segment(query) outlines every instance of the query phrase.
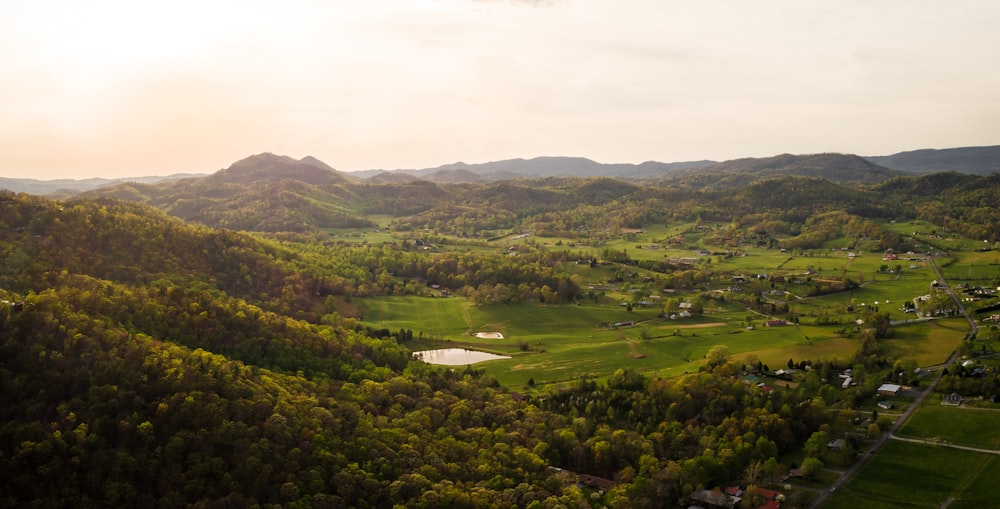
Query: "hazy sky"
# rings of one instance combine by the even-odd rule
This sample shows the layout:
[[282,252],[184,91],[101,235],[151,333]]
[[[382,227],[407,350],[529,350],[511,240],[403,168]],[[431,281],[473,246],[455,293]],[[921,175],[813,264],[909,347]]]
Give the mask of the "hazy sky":
[[271,152],[300,158],[310,154],[341,170],[420,168],[461,161],[470,163],[546,155],[583,156],[602,162],[678,161],[829,152],[886,155],[905,150],[1000,144],[1000,2],[993,0],[737,0],[563,0],[541,1],[491,0],[88,1],[0,0],[0,176],[42,179],[158,175],[181,172],[212,172],[253,153]]

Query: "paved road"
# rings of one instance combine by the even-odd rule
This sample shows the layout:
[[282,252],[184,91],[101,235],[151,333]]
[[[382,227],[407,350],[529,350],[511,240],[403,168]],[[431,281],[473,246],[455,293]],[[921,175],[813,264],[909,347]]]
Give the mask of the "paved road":
[[937,275],[938,281],[943,289],[951,296],[957,307],[960,313],[964,315],[969,322],[971,337],[975,338],[977,336],[979,327],[974,318],[968,312],[965,308],[960,299],[944,278],[942,273],[932,257],[928,257],[927,260]]
[[[822,492],[813,502],[811,509],[817,509],[823,506],[834,494],[837,490],[846,485],[871,458],[889,439],[908,440],[893,436],[895,432],[905,423],[912,414],[923,402],[929,394],[933,392],[943,375],[944,369],[939,369],[932,382],[926,386],[916,399],[893,423],[890,429],[885,433],[868,449],[861,454],[856,462],[841,475],[826,492]],[[960,311],[969,320],[971,332],[974,335],[979,331],[974,319],[970,316],[958,297],[944,279],[940,270],[934,262],[933,258],[926,259],[934,269],[938,277],[938,281],[954,300]],[[949,366],[957,359],[958,353],[957,349],[943,365],[943,367]]]

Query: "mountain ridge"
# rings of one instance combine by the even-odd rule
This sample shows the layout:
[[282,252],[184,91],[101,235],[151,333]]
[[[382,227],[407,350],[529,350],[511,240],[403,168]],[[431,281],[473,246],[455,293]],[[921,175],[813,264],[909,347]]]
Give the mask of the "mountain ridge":
[[[317,183],[336,180],[333,176],[355,181],[376,178],[373,182],[383,183],[409,181],[415,178],[439,183],[484,182],[522,178],[556,177],[563,176],[588,177],[602,176],[639,179],[681,175],[690,176],[695,173],[713,173],[705,168],[728,171],[741,164],[753,167],[758,162],[790,157],[816,158],[837,153],[806,154],[802,155],[786,154],[760,158],[740,158],[723,161],[702,160],[681,162],[599,163],[585,157],[557,156],[542,156],[528,159],[520,158],[480,163],[455,162],[429,168],[411,169],[340,171],[311,155],[299,159],[266,152],[255,155],[267,158],[273,163],[279,161],[300,166],[294,174]],[[897,174],[883,174],[885,169],[913,175],[947,171],[981,175],[1000,172],[1000,145],[988,146],[912,150],[885,156],[861,156],[853,154],[836,154],[862,159],[878,167],[879,174],[887,180]],[[224,169],[209,173],[181,173],[164,176],[43,180],[0,177],[0,189],[41,195],[70,196],[83,192],[130,183],[155,184],[166,181],[206,177],[250,163],[255,156],[249,156]],[[277,175],[260,174],[268,180],[281,180]]]
[[875,163],[914,174],[922,174],[949,171],[982,175],[1000,172],[1000,145],[994,146],[965,147],[942,149],[922,149],[902,152],[887,156],[874,156],[865,158]]

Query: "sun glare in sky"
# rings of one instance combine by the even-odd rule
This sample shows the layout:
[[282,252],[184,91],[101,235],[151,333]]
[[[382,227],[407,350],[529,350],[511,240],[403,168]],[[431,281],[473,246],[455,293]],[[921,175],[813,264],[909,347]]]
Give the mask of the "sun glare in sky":
[[0,28],[0,176],[48,179],[133,176],[214,171],[251,154],[268,151],[298,157],[312,155],[341,170],[425,168],[457,161],[476,162],[547,155],[582,156],[602,162],[675,161],[767,156],[779,153],[847,152],[883,156],[904,150],[997,144],[1000,102],[1000,1],[759,2],[437,0],[395,1],[86,2],[6,1]]

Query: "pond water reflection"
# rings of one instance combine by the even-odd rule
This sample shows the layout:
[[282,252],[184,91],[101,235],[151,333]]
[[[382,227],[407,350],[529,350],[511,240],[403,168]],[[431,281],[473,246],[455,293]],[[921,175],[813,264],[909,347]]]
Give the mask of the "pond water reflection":
[[501,359],[508,359],[512,357],[461,348],[447,348],[414,352],[413,354],[416,359],[421,360],[430,364],[441,365],[467,365],[485,361]]

